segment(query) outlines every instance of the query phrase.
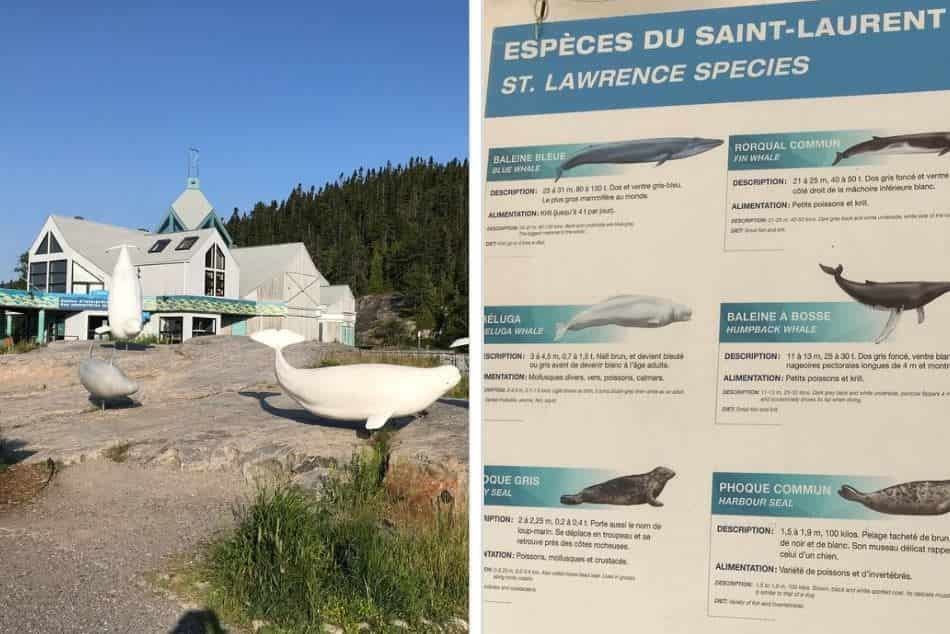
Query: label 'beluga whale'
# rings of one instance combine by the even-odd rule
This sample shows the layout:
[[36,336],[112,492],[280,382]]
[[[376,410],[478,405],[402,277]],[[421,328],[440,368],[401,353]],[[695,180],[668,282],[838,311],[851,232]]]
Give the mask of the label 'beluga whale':
[[459,370],[453,366],[421,368],[384,364],[359,364],[310,369],[299,369],[292,366],[284,359],[282,348],[306,340],[301,336],[288,330],[264,330],[251,335],[251,339],[275,349],[275,371],[278,382],[287,394],[308,411],[318,416],[341,420],[366,420],[366,428],[372,430],[382,428],[390,418],[412,415],[426,409],[457,384],[461,378]]
[[890,316],[883,330],[874,342],[879,344],[885,340],[894,332],[904,310],[916,309],[919,324],[924,322],[925,318],[924,306],[950,291],[950,282],[905,281],[884,283],[869,281],[862,283],[849,280],[843,277],[843,265],[834,268],[819,264],[822,271],[834,277],[837,284],[845,293],[857,301],[874,309],[890,311]]
[[677,322],[690,321],[692,313],[691,308],[668,299],[644,295],[618,295],[584,310],[576,315],[567,322],[557,324],[554,341],[560,341],[569,331],[577,331],[589,328],[611,325],[626,327],[647,328],[658,328]]
[[114,340],[126,340],[133,339],[141,333],[143,326],[143,305],[141,284],[128,252],[128,247],[137,248],[135,245],[121,244],[106,250],[109,251],[119,249],[119,254],[112,275],[108,298],[108,325],[101,326],[94,331],[99,335],[109,332]]
[[950,132],[934,132],[883,137],[875,136],[871,139],[852,146],[841,152],[837,153],[832,165],[837,165],[843,160],[862,155],[903,155],[935,153],[940,157],[950,152]]
[[673,137],[625,141],[591,146],[571,156],[557,167],[555,182],[560,179],[564,172],[578,166],[592,164],[610,164],[655,163],[659,166],[670,160],[682,159],[703,153],[722,145],[723,141],[716,139]]

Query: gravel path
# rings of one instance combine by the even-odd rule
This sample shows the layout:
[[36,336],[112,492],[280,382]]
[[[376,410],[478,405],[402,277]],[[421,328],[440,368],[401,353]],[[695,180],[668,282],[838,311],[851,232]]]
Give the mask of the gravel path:
[[145,580],[143,574],[160,569],[166,557],[191,549],[216,531],[231,526],[233,505],[245,499],[248,490],[240,479],[229,475],[174,472],[101,460],[64,469],[34,503],[0,513],[0,632],[19,633],[155,633],[205,631],[178,625],[194,618],[185,607],[159,594]]

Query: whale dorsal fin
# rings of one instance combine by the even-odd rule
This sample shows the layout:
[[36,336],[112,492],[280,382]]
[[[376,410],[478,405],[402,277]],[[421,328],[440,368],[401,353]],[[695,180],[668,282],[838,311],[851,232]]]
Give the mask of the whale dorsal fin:
[[633,298],[637,295],[629,294],[620,294],[618,295],[611,296],[602,301],[601,303],[605,303],[622,299]]

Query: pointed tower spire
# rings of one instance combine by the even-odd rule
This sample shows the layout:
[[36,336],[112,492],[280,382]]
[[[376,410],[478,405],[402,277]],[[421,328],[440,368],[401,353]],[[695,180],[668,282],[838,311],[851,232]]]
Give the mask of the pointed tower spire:
[[187,188],[190,189],[200,189],[199,168],[199,149],[191,147],[193,148],[189,148],[189,158],[188,169]]

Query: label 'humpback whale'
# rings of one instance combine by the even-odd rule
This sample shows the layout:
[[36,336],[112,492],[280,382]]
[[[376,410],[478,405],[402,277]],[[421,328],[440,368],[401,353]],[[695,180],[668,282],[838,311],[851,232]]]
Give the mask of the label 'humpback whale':
[[857,301],[874,309],[890,311],[890,317],[881,334],[875,339],[875,343],[880,343],[887,339],[895,330],[904,310],[916,309],[919,323],[923,323],[925,317],[924,306],[950,291],[950,282],[907,281],[882,283],[870,281],[862,283],[852,281],[843,277],[843,265],[834,268],[819,264],[821,268],[827,274],[833,276],[838,286],[847,294]]
[[287,394],[308,411],[318,416],[341,420],[366,420],[366,429],[380,429],[390,418],[411,415],[425,410],[460,381],[461,375],[457,367],[445,365],[433,368],[421,368],[384,364],[359,364],[310,369],[299,369],[292,366],[284,359],[282,348],[305,340],[302,336],[287,330],[264,330],[251,335],[252,339],[275,349],[275,371],[278,382]]
[[619,295],[608,299],[577,314],[566,323],[557,323],[554,341],[559,341],[570,331],[579,331],[587,328],[611,325],[642,328],[656,328],[666,326],[672,323],[690,320],[692,311],[689,307],[673,302],[672,300],[644,295]]
[[935,153],[942,156],[950,151],[950,132],[935,132],[882,137],[874,136],[871,140],[865,141],[852,146],[841,152],[837,153],[832,166],[836,165],[846,159],[865,154],[888,155],[902,155]]
[[667,161],[685,158],[709,151],[721,145],[724,141],[715,139],[677,137],[636,140],[595,145],[580,151],[557,166],[555,182],[561,177],[564,172],[580,165],[599,164],[655,163],[658,167]]

